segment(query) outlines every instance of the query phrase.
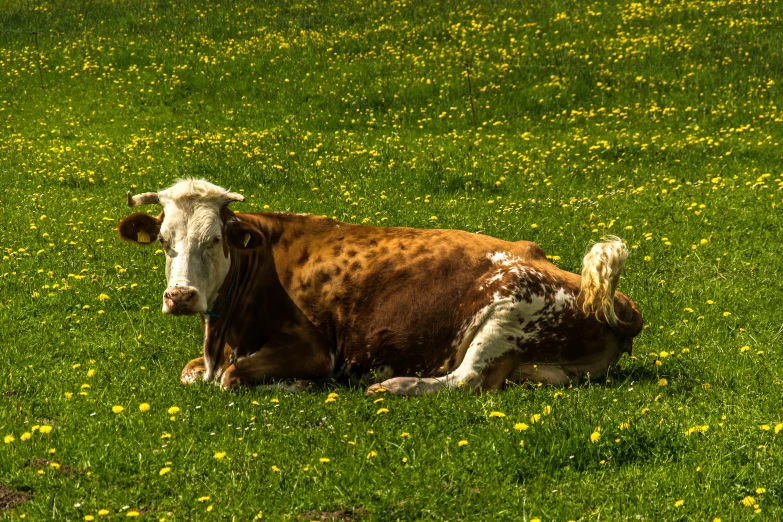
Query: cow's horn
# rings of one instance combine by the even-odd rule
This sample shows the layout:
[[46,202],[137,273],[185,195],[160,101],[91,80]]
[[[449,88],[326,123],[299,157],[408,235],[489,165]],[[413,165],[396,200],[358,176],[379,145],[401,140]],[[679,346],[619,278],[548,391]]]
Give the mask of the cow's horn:
[[226,192],[223,197],[225,198],[227,204],[233,201],[239,202],[243,202],[245,199],[243,195],[236,193],[230,192]]
[[160,204],[159,196],[157,192],[150,192],[139,194],[134,196],[131,192],[127,192],[127,203],[129,207],[133,207],[142,205],[153,204]]

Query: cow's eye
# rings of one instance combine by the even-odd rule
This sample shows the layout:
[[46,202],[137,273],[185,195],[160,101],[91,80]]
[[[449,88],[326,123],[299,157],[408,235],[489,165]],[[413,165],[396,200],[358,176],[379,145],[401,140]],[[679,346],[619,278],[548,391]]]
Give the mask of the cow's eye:
[[211,244],[214,246],[220,243],[221,239],[221,237],[219,236],[215,236],[217,237],[214,237]]
[[160,243],[163,248],[168,248],[168,242],[161,236],[159,236],[158,239]]

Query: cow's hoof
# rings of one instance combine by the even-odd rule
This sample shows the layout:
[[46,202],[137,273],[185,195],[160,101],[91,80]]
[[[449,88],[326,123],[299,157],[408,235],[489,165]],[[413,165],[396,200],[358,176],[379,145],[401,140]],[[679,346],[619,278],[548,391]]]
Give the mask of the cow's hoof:
[[205,378],[207,370],[204,361],[203,356],[190,361],[183,369],[181,373],[180,380],[181,384],[186,385],[192,384]]
[[192,369],[186,367],[182,372],[180,378],[181,384],[185,385],[189,385],[194,383],[203,379],[205,372],[204,368],[200,371]]
[[374,397],[387,391],[381,383],[377,383],[370,386],[366,391],[366,397]]
[[220,381],[221,389],[225,391],[231,390],[235,388],[239,385],[239,379],[234,376],[230,368],[223,375]]

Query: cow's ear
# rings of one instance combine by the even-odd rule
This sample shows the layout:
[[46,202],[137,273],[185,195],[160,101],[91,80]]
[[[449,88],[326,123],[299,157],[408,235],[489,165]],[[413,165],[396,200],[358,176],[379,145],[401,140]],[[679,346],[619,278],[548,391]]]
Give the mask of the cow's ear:
[[122,220],[118,227],[118,231],[121,239],[143,245],[147,245],[157,240],[160,229],[160,216],[156,218],[143,213],[134,213]]
[[227,222],[224,228],[224,236],[227,243],[232,247],[239,250],[249,250],[259,248],[266,244],[266,237],[257,227],[251,224],[237,219],[234,219]]

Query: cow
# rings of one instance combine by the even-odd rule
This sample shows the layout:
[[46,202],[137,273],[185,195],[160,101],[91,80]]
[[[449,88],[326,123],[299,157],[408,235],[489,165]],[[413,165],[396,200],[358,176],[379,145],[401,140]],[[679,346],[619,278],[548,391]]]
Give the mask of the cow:
[[160,205],[160,214],[134,213],[122,220],[117,229],[122,239],[145,246],[158,240],[165,253],[167,286],[161,307],[164,315],[199,315],[203,334],[203,356],[189,362],[181,372],[180,382],[215,381],[228,390],[240,385],[274,386],[292,382],[294,388],[333,381],[373,384],[366,389],[369,396],[382,392],[403,395],[429,394],[448,389],[489,391],[524,382],[559,384],[602,377],[623,353],[631,353],[632,339],[642,330],[643,319],[635,303],[616,289],[628,252],[623,242],[614,236],[592,245],[583,260],[581,276],[555,267],[537,244],[526,241],[509,242],[484,235],[455,230],[362,226],[320,216],[285,213],[234,213],[228,205],[245,197],[201,179],[184,179],[161,191],[127,196],[128,206]]

